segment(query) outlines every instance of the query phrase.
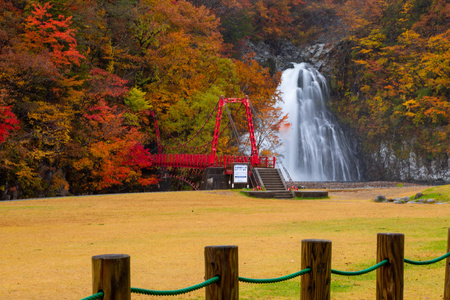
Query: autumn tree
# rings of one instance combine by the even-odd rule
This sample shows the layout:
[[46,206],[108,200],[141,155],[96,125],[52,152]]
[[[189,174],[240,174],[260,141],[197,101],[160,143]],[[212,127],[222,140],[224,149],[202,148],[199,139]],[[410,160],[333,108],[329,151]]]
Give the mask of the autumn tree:
[[59,68],[73,64],[80,65],[80,60],[84,58],[76,48],[77,44],[75,37],[75,30],[70,27],[72,17],[66,17],[60,14],[56,19],[49,11],[53,6],[48,2],[43,5],[33,4],[34,9],[31,14],[26,20],[26,29],[24,42],[28,50],[37,53],[44,51],[49,51],[51,59],[55,66]]
[[144,149],[140,141],[143,141],[143,136],[138,131],[136,127],[126,126],[123,114],[118,107],[109,107],[104,100],[100,100],[98,105],[92,106],[84,116],[86,125],[86,134],[85,139],[86,147],[82,147],[84,153],[78,153],[79,159],[74,161],[73,167],[77,174],[71,175],[79,179],[76,188],[82,190],[87,191],[91,190],[102,191],[108,190],[112,187],[154,184],[158,182],[154,176],[144,177],[141,169],[151,166],[149,158],[149,154],[148,150]]
[[[347,72],[344,76],[350,76],[352,85],[341,85],[343,81],[338,83],[344,94],[342,100],[335,103],[334,109],[351,124],[356,127],[364,138],[367,149],[371,152],[384,144],[394,149],[399,157],[407,157],[412,150],[425,157],[432,158],[448,155],[450,114],[448,100],[450,79],[448,65],[449,31],[443,27],[420,28],[420,33],[414,30],[419,28],[416,24],[426,24],[430,18],[426,10],[432,7],[446,7],[440,0],[423,6],[420,1],[369,1],[368,5],[371,9],[361,10],[354,28],[354,35],[348,39],[353,46],[352,59],[353,67],[346,70],[358,70],[352,74]],[[360,3],[353,0],[347,3]],[[433,16],[434,19],[439,20],[438,16]],[[436,28],[440,28],[440,32],[436,32]]]

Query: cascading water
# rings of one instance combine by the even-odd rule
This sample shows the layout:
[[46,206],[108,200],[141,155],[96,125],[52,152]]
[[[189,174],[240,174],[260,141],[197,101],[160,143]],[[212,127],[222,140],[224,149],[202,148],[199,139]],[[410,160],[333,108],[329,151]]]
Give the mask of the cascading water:
[[289,173],[294,181],[354,181],[361,180],[360,169],[354,148],[348,140],[326,104],[329,100],[329,92],[325,77],[305,63],[295,64],[294,68],[285,70],[282,75],[282,82],[278,88],[284,101],[282,105],[283,111],[289,114],[289,122],[291,126],[286,132],[282,132],[284,143],[284,148],[281,152],[284,157],[284,163]]

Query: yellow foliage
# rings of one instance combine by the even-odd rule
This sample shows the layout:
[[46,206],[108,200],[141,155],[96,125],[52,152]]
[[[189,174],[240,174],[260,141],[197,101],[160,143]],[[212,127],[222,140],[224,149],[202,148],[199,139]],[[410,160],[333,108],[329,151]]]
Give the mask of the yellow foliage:
[[363,66],[368,67],[369,65],[369,63],[367,61],[363,60],[354,60],[355,63],[361,65],[365,65]]
[[[373,49],[362,49],[357,53],[362,54],[367,54],[373,52]],[[359,61],[355,60],[355,62],[364,62],[360,60]]]
[[31,168],[24,162],[20,165],[20,168],[16,173],[17,178],[20,183],[23,187],[30,188],[36,188],[40,187],[40,181],[39,174],[36,172]]
[[77,170],[87,169],[91,169],[93,166],[93,161],[86,157],[83,157],[83,158],[77,161],[73,162],[72,166]]
[[57,151],[57,149],[61,149],[70,139],[71,121],[73,113],[69,107],[47,103],[42,101],[39,101],[33,110],[28,113],[29,122],[33,127],[33,135],[41,146],[46,148],[45,149]]
[[408,111],[408,112],[412,109],[414,109],[418,107],[419,107],[419,105],[416,100],[409,100],[405,102],[401,105],[405,106]]
[[407,30],[400,35],[398,39],[399,43],[406,45],[417,44],[421,42],[420,37],[420,35],[413,30]]

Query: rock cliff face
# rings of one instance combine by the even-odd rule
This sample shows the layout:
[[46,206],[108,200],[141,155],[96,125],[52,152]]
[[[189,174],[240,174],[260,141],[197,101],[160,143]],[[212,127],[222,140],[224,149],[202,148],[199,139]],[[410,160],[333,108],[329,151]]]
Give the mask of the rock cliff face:
[[[380,144],[379,148],[374,153],[363,153],[360,149],[360,161],[364,161],[366,165],[362,166],[363,176],[366,180],[378,180],[401,181],[424,182],[434,184],[446,184],[450,183],[450,156],[430,160],[412,152],[405,158],[397,157],[394,152],[388,145]],[[339,57],[345,57],[342,53],[347,51],[345,44],[339,43],[317,43],[299,48],[289,41],[284,41],[275,49],[262,42],[248,44],[249,51],[255,53],[255,59],[262,65],[270,68],[272,72],[279,71],[292,67],[292,63],[296,63],[305,62],[310,64],[325,76],[329,81],[337,75],[333,73],[335,64],[342,64],[343,62],[339,61]],[[357,140],[361,140],[350,128],[346,128],[347,132]],[[360,144],[358,149],[364,148]]]
[[316,43],[318,44],[308,45],[302,48],[298,48],[291,41],[285,41],[281,42],[277,49],[273,49],[268,45],[261,41],[257,43],[249,42],[247,46],[250,52],[255,52],[255,59],[261,64],[277,71],[282,71],[291,67],[291,63],[298,63],[305,62],[311,65],[320,72],[326,76],[330,76],[332,68],[328,62],[332,59],[332,53],[335,48],[335,44]]
[[419,156],[415,152],[410,152],[408,157],[402,159],[396,156],[393,151],[388,145],[382,144],[376,153],[371,153],[367,156],[369,161],[369,176],[373,178],[388,180],[396,180],[420,182],[434,184],[450,184],[450,156],[430,160]]

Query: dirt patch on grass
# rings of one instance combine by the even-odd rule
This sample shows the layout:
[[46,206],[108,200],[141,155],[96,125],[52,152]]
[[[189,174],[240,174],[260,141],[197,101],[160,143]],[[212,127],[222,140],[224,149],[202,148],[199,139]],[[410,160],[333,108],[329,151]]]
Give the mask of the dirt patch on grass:
[[[371,201],[375,196],[400,197],[413,195],[427,187],[403,187],[332,191],[327,200],[284,200],[247,198],[234,191],[177,192],[62,198],[7,202],[0,202],[0,234],[2,238],[0,269],[2,284],[0,299],[78,299],[91,295],[91,256],[109,253],[122,253],[131,255],[132,286],[151,289],[173,289],[186,287],[203,281],[204,271],[203,248],[210,245],[239,245],[239,276],[254,278],[270,278],[289,274],[300,270],[301,240],[309,238],[328,239],[333,242],[333,269],[354,270],[375,262],[376,248],[376,233],[381,232],[402,232],[406,238],[406,257],[413,259],[423,259],[441,256],[445,250],[449,224],[450,205],[407,205],[379,204]],[[443,270],[441,266],[426,269],[411,268],[406,276],[405,299],[440,299],[443,282]],[[349,288],[332,290],[332,299],[367,299],[375,296],[375,283],[373,278],[364,277],[355,281],[333,276],[334,285]],[[241,299],[298,299],[298,291],[242,284],[240,290]],[[203,290],[171,299],[204,298]],[[133,295],[133,299],[161,299],[156,297]]]

